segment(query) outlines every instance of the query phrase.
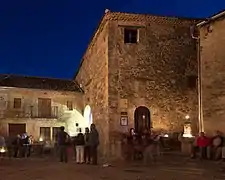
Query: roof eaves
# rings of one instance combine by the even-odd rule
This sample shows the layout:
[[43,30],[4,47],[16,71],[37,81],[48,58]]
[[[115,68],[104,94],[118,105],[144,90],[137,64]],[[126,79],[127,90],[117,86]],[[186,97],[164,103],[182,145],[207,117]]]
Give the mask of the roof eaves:
[[220,18],[224,16],[225,16],[225,10],[222,11],[214,15],[206,20],[205,20],[201,22],[196,25],[197,27],[201,27],[207,24]]
[[76,80],[73,81],[74,83],[78,88],[81,93],[84,93],[83,87],[82,89],[81,87]]
[[101,19],[96,29],[95,28],[95,32],[93,34],[93,36],[92,36],[90,41],[84,53],[81,61],[75,74],[73,78],[74,79],[76,79],[76,75],[77,76],[82,65],[86,55],[87,55],[88,52],[94,44],[97,38],[101,31],[100,32],[101,27],[103,27],[108,20],[107,16],[112,12],[108,12],[104,14]]

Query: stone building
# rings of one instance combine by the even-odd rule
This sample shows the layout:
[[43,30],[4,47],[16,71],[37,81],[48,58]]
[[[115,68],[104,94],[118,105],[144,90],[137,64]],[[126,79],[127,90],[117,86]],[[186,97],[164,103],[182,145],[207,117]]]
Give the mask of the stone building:
[[201,119],[203,126],[203,130],[208,134],[212,134],[216,130],[220,130],[225,132],[225,93],[224,89],[225,85],[225,49],[224,51],[225,43],[225,11],[223,11],[210,18],[206,21],[196,24],[199,31],[199,45],[200,65],[200,69],[201,89]]
[[198,125],[198,117],[197,75],[197,61],[196,40],[191,37],[190,31],[190,27],[196,24],[199,20],[173,17],[164,17],[151,15],[111,12],[107,10],[102,19],[84,55],[78,71],[75,77],[76,81],[80,84],[84,91],[84,103],[89,105],[92,110],[93,120],[96,124],[100,132],[101,138],[101,146],[105,152],[111,152],[111,155],[116,155],[113,149],[118,148],[115,144],[116,135],[120,132],[127,132],[129,128],[134,128],[138,131],[151,128],[169,133],[182,131],[186,116],[190,117],[195,132]]
[[67,131],[71,136],[75,135],[78,128],[82,128],[83,129],[88,126],[88,121],[85,120],[83,116],[84,107],[83,100],[83,91],[74,81],[58,79],[18,76],[14,75],[0,75],[0,133],[5,136],[10,135],[15,135],[26,132],[31,135],[37,140],[40,138],[47,140],[54,140],[56,132],[61,125],[65,126]]
[[[186,121],[191,122],[193,133],[197,133],[199,129],[202,130],[204,125],[206,131],[210,131],[210,126],[219,129],[223,126],[224,111],[223,106],[223,59],[225,55],[222,48],[225,42],[224,35],[224,13],[214,16],[208,22],[196,19],[156,16],[152,15],[111,12],[107,10],[101,20],[83,57],[79,68],[73,80],[64,80],[32,77],[10,76],[4,75],[0,76],[0,130],[6,134],[14,134],[21,130],[33,133],[37,138],[42,136],[42,130],[48,132],[48,139],[53,139],[57,127],[64,125],[71,136],[75,135],[78,127],[84,128],[92,123],[92,118],[100,133],[100,146],[102,155],[116,156],[120,154],[120,142],[118,138],[120,133],[128,132],[130,128],[134,128],[138,132],[151,129],[168,133],[181,132]],[[193,30],[197,23],[201,36],[197,36]]]

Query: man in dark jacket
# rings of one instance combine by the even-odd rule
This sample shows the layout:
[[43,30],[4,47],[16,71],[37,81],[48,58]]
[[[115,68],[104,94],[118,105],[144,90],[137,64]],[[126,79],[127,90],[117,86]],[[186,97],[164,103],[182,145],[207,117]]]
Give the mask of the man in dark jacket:
[[91,156],[92,164],[96,165],[97,163],[97,150],[99,143],[99,134],[96,128],[95,124],[91,124],[90,130],[91,129],[89,136],[89,141]]
[[63,127],[64,126],[60,127],[60,131],[58,132],[56,136],[57,140],[57,142],[59,150],[60,158],[60,162],[66,162],[67,164],[68,158],[67,149],[67,145],[69,141],[69,136],[64,130],[66,129]]
[[88,165],[90,162],[90,148],[89,137],[90,131],[89,133],[89,128],[85,128],[85,133],[84,137],[85,141],[84,156],[84,160]]

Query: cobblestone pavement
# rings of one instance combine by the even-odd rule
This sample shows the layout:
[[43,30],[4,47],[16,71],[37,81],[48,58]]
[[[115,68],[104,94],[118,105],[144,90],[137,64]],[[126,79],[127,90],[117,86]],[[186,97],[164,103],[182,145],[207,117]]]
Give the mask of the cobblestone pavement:
[[66,164],[60,163],[55,160],[43,158],[44,159],[0,159],[0,180],[76,180],[74,179],[81,180],[221,180],[225,179],[225,172],[220,169],[223,167],[223,163],[213,162],[201,162],[198,160],[193,160],[182,158],[172,158],[164,157],[163,160],[159,160],[155,165],[152,164],[146,167],[142,166],[141,163],[131,164],[126,164],[119,162],[114,162],[111,167],[104,167],[101,165],[97,166],[87,165],[77,165],[73,160]]

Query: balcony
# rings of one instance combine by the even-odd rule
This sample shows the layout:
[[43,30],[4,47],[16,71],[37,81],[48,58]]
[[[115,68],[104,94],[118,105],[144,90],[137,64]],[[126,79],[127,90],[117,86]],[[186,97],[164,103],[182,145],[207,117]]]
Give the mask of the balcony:
[[31,118],[50,118],[48,119],[53,118],[58,118],[59,116],[58,106],[50,106],[52,107],[48,109],[44,109],[44,111],[42,107],[42,110],[40,110],[37,108],[38,110],[36,111],[32,108],[34,107],[29,107],[31,108],[30,115]]
[[59,107],[57,106],[45,107],[44,109],[43,107],[39,108],[38,105],[34,106],[26,105],[24,105],[20,108],[12,108],[14,107],[10,104],[12,103],[7,102],[7,105],[4,107],[6,108],[0,107],[0,118],[40,118],[55,119],[59,118]]

